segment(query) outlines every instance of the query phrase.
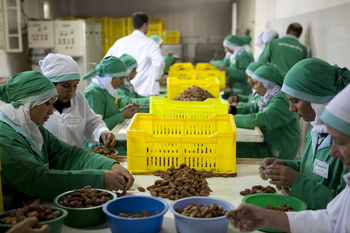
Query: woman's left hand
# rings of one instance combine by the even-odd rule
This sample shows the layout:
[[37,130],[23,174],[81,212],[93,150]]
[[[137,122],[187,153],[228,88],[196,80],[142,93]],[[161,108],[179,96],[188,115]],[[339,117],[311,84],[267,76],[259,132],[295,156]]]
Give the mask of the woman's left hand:
[[115,163],[114,163],[111,168],[111,172],[112,171],[117,174],[123,177],[125,180],[127,184],[127,189],[130,189],[132,186],[134,182],[134,178],[128,170],[120,165],[121,164]]
[[284,165],[276,164],[270,164],[265,170],[265,175],[266,179],[271,179],[270,184],[272,184],[286,187],[291,188],[293,184],[296,177],[298,176],[299,172],[291,168]]
[[116,144],[116,140],[114,134],[111,132],[106,130],[101,133],[101,138],[103,143],[105,147],[109,148],[114,146]]

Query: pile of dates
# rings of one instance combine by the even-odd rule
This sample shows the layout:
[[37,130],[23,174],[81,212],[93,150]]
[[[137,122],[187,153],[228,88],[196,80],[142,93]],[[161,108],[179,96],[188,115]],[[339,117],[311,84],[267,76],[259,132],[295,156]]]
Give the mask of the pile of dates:
[[[195,169],[190,167],[185,164],[180,164],[179,168],[171,167],[165,172],[156,172],[152,173],[156,176],[160,176],[164,180],[156,180],[154,185],[148,186],[147,188],[152,196],[157,197],[167,198],[171,200],[177,200],[183,198],[194,196],[208,196],[211,191],[212,191],[208,185],[208,182],[204,179],[211,177],[220,175],[212,173],[206,172],[199,172]],[[233,177],[237,175],[236,173],[229,175],[224,173],[224,177]],[[139,191],[144,190],[142,187],[138,187]]]
[[248,188],[243,191],[240,192],[240,195],[245,196],[252,195],[250,194],[263,193],[275,193],[276,191],[276,189],[271,186],[264,187],[260,185],[255,185],[257,186],[252,186],[252,189],[248,189]]
[[273,207],[270,203],[269,205],[267,205],[266,209],[274,210],[282,212],[292,212],[296,211],[291,207],[286,205],[287,204],[278,205],[277,207]]
[[67,196],[61,196],[59,199],[58,203],[63,206],[74,208],[86,208],[103,205],[105,203],[110,200],[110,194],[107,192],[102,192],[98,193],[96,189],[91,189],[90,185],[80,189],[74,189],[74,192]]
[[89,149],[89,151],[100,154],[104,156],[108,156],[116,153],[116,151],[114,150],[108,149],[104,149],[100,147],[96,147],[92,149]]
[[[153,216],[153,214],[148,212],[145,210],[143,210],[142,213],[135,214],[133,215],[129,213],[120,213],[116,216],[122,217],[129,218],[143,218]],[[157,210],[155,215],[161,213],[161,211],[159,210]]]
[[228,210],[224,210],[222,206],[217,206],[219,205],[215,203],[210,206],[208,205],[203,206],[200,204],[190,204],[183,209],[176,209],[175,211],[180,214],[184,216],[196,218],[212,218],[224,216]]
[[178,96],[173,100],[184,101],[203,101],[209,98],[216,98],[206,90],[203,89],[198,86],[193,85],[195,86],[190,87],[185,90]]
[[58,211],[51,211],[53,210],[48,207],[50,206],[39,206],[39,204],[33,204],[29,205],[23,205],[23,207],[13,210],[7,211],[1,216],[0,221],[1,224],[5,224],[14,225],[28,218],[33,217],[37,217],[39,220],[39,222],[42,222],[54,219],[60,216],[61,212],[57,210]]

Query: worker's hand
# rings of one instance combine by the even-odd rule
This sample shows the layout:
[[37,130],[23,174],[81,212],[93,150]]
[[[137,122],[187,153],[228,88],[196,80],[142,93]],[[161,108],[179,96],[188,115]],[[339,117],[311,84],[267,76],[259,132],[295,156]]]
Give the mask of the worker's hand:
[[270,158],[265,158],[263,162],[259,168],[259,172],[260,176],[263,180],[267,180],[265,173],[266,168],[270,165],[272,164],[276,164],[285,165],[285,162],[283,160],[269,157]]
[[228,101],[230,105],[234,105],[234,106],[238,103],[239,99],[238,95],[233,95],[235,96],[230,96],[228,99]]
[[167,77],[162,77],[159,79],[159,83],[162,84],[166,84],[167,82]]
[[126,183],[126,181],[123,177],[116,173],[110,170],[104,170],[104,177],[103,188],[109,190],[115,190],[115,191],[119,190],[123,190]]
[[45,224],[44,225],[36,226],[36,228],[33,228],[34,225],[39,222],[38,218],[34,217],[29,217],[31,218],[28,218],[15,225],[6,232],[7,233],[49,233],[51,229],[49,225]]
[[109,148],[114,146],[116,144],[116,140],[114,134],[112,132],[105,130],[107,131],[103,131],[100,136],[103,143],[105,147]]
[[226,76],[226,77],[225,81],[227,85],[229,82],[229,76]]
[[291,188],[293,184],[295,179],[299,173],[295,170],[291,168],[284,165],[276,164],[272,164],[267,167],[265,171],[265,175],[266,179],[271,179],[270,184]]
[[123,177],[126,182],[127,186],[127,189],[130,189],[132,186],[134,182],[134,178],[128,170],[119,164],[117,163],[116,163],[112,165],[111,170],[112,171],[117,174]]
[[226,68],[228,67],[224,66],[220,66],[219,69],[219,71],[226,71]]
[[174,56],[173,55],[173,52],[171,50],[169,53],[168,51],[166,55],[170,57]]
[[129,119],[132,118],[137,111],[138,107],[134,106],[130,107],[129,106],[126,110],[125,107],[122,113],[123,114],[125,119]]
[[181,60],[181,57],[178,55],[174,55],[175,61]]
[[138,108],[139,107],[137,103],[133,102],[135,103],[127,105],[122,109],[125,110],[129,108],[136,107]]
[[250,204],[249,205],[245,204],[241,204],[236,210],[232,210],[226,213],[226,218],[230,219],[230,222],[235,228],[239,228],[241,232],[250,232],[261,228],[266,226],[267,225],[267,221],[265,218],[267,210]]

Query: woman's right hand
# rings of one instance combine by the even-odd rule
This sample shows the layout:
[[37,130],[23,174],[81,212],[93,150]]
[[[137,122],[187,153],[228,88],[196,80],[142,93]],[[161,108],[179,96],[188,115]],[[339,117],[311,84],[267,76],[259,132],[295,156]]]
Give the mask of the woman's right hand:
[[122,114],[123,114],[125,119],[127,119],[132,118],[137,111],[138,107],[134,106],[130,107],[129,107],[123,110]]
[[49,233],[51,229],[49,225],[45,224],[40,226],[40,228],[33,228],[34,225],[39,222],[38,218],[34,217],[29,217],[31,218],[28,218],[15,225],[9,230],[5,233]]
[[126,184],[126,180],[120,175],[110,170],[104,170],[104,177],[103,188],[109,190],[114,190],[116,191],[125,189],[124,187]]
[[274,158],[265,158],[263,162],[259,168],[259,172],[260,176],[263,180],[267,180],[265,173],[266,168],[270,165],[273,164],[285,165],[285,162],[283,160]]

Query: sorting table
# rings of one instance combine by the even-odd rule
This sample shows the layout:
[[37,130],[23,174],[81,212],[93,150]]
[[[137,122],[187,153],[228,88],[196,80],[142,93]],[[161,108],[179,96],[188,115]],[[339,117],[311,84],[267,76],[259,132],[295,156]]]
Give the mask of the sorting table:
[[[256,159],[237,159],[237,162],[244,161],[245,164],[237,164],[237,177],[231,178],[225,178],[219,177],[207,178],[208,183],[213,192],[208,196],[210,197],[222,199],[227,201],[234,205],[236,209],[244,198],[238,193],[246,188],[250,188],[254,185],[260,185],[265,186],[269,185],[268,181],[265,181],[260,178],[258,171],[259,165],[262,160]],[[160,178],[152,175],[134,175],[135,179],[133,187],[127,192],[126,196],[137,195],[143,195],[150,196],[150,192],[139,192],[136,188],[141,186],[145,188],[146,187],[153,184],[155,180]],[[108,222],[106,223],[95,227],[83,228],[74,228],[63,225],[62,233],[86,233],[90,232],[99,233],[111,233]],[[173,213],[169,211],[164,216],[163,224],[160,233],[177,233]],[[227,233],[236,233],[240,232],[239,230],[234,228],[230,223]],[[126,162],[121,162],[121,165],[126,166]],[[170,204],[172,201],[165,199]],[[253,231],[256,233],[261,231]]]
[[[264,141],[264,137],[262,133],[259,128],[260,127],[256,127],[253,129],[237,128],[237,136],[236,141],[239,142],[262,142]],[[127,132],[126,130],[129,125],[131,121],[131,119],[127,119],[120,123],[111,130],[111,131],[115,136],[116,140],[127,140]]]

